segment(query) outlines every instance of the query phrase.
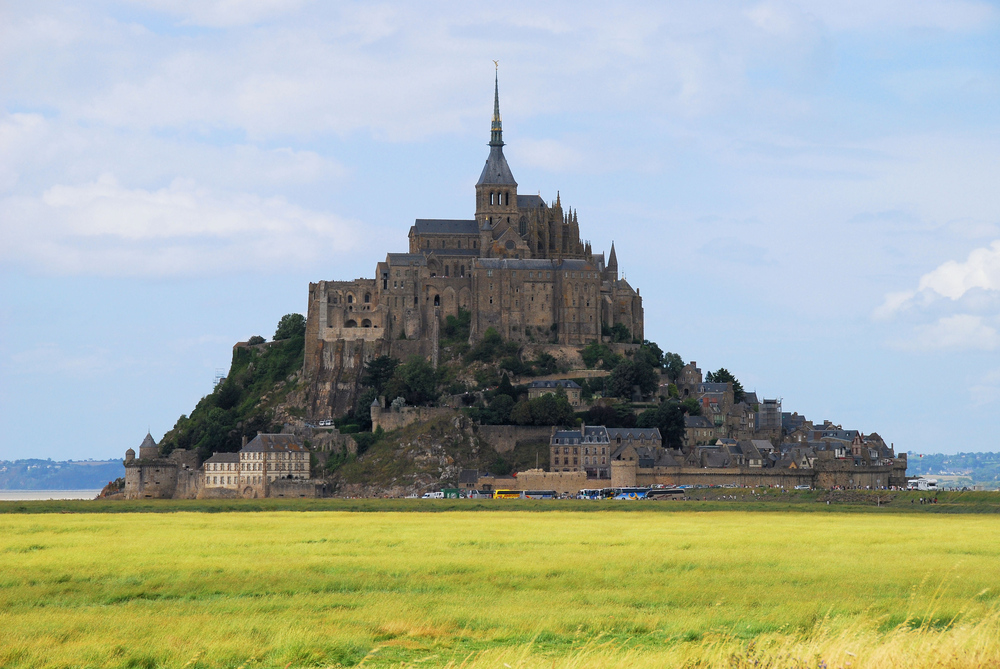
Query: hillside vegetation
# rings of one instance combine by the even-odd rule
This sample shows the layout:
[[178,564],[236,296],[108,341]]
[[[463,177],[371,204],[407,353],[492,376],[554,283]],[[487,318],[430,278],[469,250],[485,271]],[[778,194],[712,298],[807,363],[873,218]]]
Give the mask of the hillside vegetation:
[[252,337],[245,346],[234,347],[231,365],[228,375],[212,392],[201,399],[189,416],[182,415],[171,430],[165,434],[160,444],[161,452],[166,455],[175,449],[195,449],[204,460],[214,452],[235,452],[240,449],[243,436],[253,438],[259,432],[279,432],[282,426],[274,422],[275,410],[299,384],[304,352],[305,320],[300,314],[288,314],[280,320],[273,343],[265,343],[262,337]]

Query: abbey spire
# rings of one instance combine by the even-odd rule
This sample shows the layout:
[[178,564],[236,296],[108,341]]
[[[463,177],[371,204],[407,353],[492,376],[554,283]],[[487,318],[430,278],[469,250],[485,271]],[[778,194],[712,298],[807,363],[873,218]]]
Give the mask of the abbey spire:
[[502,134],[502,123],[499,108],[498,81],[498,70],[495,76],[495,90],[494,109],[491,126],[491,139],[488,146],[495,147],[503,147]]
[[495,78],[495,85],[494,108],[491,125],[490,152],[483,170],[477,184],[477,188],[484,185],[516,186],[517,184],[513,177],[502,150],[504,143],[502,139],[502,125],[499,107],[498,74]]

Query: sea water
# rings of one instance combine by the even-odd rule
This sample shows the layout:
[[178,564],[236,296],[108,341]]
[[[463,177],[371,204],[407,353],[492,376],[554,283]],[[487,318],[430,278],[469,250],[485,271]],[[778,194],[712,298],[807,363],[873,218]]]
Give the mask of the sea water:
[[0,501],[52,500],[94,499],[101,493],[100,489],[92,490],[0,490]]

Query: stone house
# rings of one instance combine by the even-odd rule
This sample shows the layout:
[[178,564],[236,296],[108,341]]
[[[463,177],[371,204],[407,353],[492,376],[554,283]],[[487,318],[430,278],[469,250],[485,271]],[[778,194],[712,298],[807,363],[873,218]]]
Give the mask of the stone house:
[[684,444],[685,448],[690,448],[696,445],[714,443],[718,438],[716,426],[704,416],[694,416],[686,415],[684,418],[685,429]]
[[565,391],[569,404],[574,407],[579,407],[581,404],[581,386],[574,381],[568,380],[546,380],[542,381],[536,380],[531,382],[528,387],[528,395],[529,399],[535,399],[547,394],[554,394],[560,387]]
[[205,481],[204,486],[205,490],[216,489],[227,489],[235,491],[241,490],[241,484],[240,453],[215,453],[203,463]]
[[298,436],[289,434],[258,434],[255,438],[244,445],[238,454],[239,462],[239,489],[244,497],[268,496],[270,484],[280,480],[308,480],[311,476],[311,454]]

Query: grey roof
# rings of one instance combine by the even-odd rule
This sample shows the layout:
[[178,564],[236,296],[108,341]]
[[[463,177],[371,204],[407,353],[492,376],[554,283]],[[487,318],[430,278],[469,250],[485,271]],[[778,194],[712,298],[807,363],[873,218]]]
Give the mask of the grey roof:
[[392,265],[412,265],[410,264],[421,266],[426,265],[426,256],[422,254],[398,253],[388,253],[386,262]]
[[639,439],[654,440],[661,441],[661,435],[658,428],[607,428],[609,439],[616,439],[620,436],[623,440],[628,439],[634,440]]
[[140,446],[140,449],[145,448],[156,448],[157,446],[151,435],[148,431]]
[[476,220],[436,219],[416,219],[414,224],[409,232],[419,234],[461,234],[478,235],[479,231]]
[[501,146],[491,146],[489,155],[487,159],[482,172],[476,185],[502,185],[517,186],[503,153]]
[[706,382],[698,385],[698,392],[705,393],[725,393],[728,389],[728,383],[710,383]]
[[479,474],[477,469],[461,469],[459,476],[459,483],[474,484],[478,482]]
[[234,463],[239,462],[239,453],[213,453],[213,455],[204,462],[208,463]]
[[702,416],[685,416],[684,420],[685,428],[711,428],[713,427],[712,423]]
[[259,434],[240,450],[243,452],[267,452],[282,451],[303,452],[307,450],[304,446],[301,440],[297,436],[289,434]]
[[603,426],[585,426],[583,428],[583,435],[579,429],[572,430],[562,429],[556,430],[552,436],[552,442],[554,445],[556,439],[560,439],[559,444],[570,444],[577,443],[581,444],[594,443],[608,443],[607,429]]
[[517,208],[540,208],[545,206],[544,200],[538,195],[518,195],[517,196]]
[[744,396],[744,402],[751,406],[754,404],[761,404],[757,396],[755,390],[750,392],[746,392]]
[[529,388],[555,388],[559,387],[571,389],[579,389],[582,387],[574,381],[570,380],[546,380],[544,381],[532,381],[529,386]]

